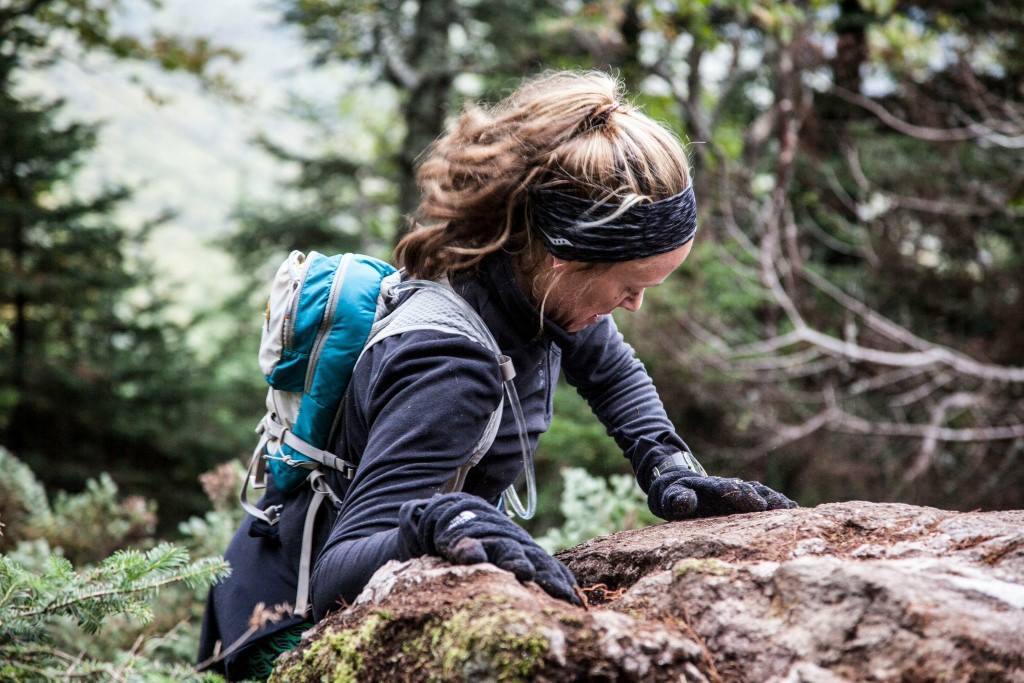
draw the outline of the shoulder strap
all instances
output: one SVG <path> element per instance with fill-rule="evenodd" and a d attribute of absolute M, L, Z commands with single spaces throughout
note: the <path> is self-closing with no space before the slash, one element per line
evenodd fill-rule
<path fill-rule="evenodd" d="M 503 380 L 515 376 L 511 361 L 502 354 L 490 331 L 477 312 L 445 282 L 440 283 L 421 280 L 401 282 L 392 275 L 381 284 L 381 299 L 385 302 L 394 302 L 403 291 L 413 290 L 410 296 L 377 321 L 371 329 L 369 339 L 363 349 L 363 353 L 383 339 L 414 330 L 435 330 L 468 338 L 480 344 L 498 357 Z M 445 487 L 445 492 L 461 491 L 468 470 L 477 465 L 492 445 L 500 425 L 504 404 L 503 399 L 491 414 L 481 437 L 474 446 L 467 462 L 461 466 Z"/>
<path fill-rule="evenodd" d="M 467 337 L 479 343 L 497 356 L 502 354 L 489 329 L 474 309 L 445 282 L 441 283 L 423 280 L 397 281 L 390 276 L 382 282 L 381 296 L 387 306 L 389 301 L 393 307 L 387 314 L 379 318 L 371 327 L 368 340 L 363 349 L 363 353 L 382 339 L 413 330 L 437 330 Z M 412 294 L 399 305 L 392 304 L 400 294 L 412 290 Z"/>
<path fill-rule="evenodd" d="M 502 494 L 508 508 L 524 519 L 532 518 L 536 505 L 536 488 L 532 453 L 529 448 L 524 417 L 513 382 L 515 371 L 510 358 L 503 354 L 489 329 L 476 311 L 444 280 L 437 282 L 422 280 L 399 281 L 401 274 L 397 273 L 384 279 L 381 288 L 381 301 L 395 307 L 374 324 L 362 353 L 383 339 L 413 330 L 438 330 L 467 337 L 479 343 L 494 354 L 499 364 L 504 391 L 502 400 L 491 416 L 481 438 L 475 446 L 468 461 L 459 469 L 446 486 L 446 492 L 461 491 L 468 471 L 478 463 L 490 448 L 497 434 L 506 402 L 513 412 L 518 431 L 523 460 L 527 491 L 527 505 L 523 507 L 513 485 Z M 394 304 L 401 293 L 413 289 L 412 294 L 399 305 Z"/>

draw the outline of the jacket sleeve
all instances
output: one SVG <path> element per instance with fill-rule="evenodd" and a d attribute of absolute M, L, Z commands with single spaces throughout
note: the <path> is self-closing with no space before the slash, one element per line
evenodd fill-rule
<path fill-rule="evenodd" d="M 344 497 L 344 504 L 317 559 L 310 583 L 314 616 L 319 620 L 342 599 L 351 602 L 379 567 L 391 559 L 406 560 L 411 556 L 397 532 L 399 507 L 408 500 L 427 498 L 440 491 L 459 467 L 467 461 L 482 435 L 489 417 L 501 399 L 499 370 L 493 354 L 469 339 L 432 331 L 415 331 L 381 341 L 368 351 L 352 381 L 351 399 L 354 403 L 367 439 L 354 477 Z"/>
<path fill-rule="evenodd" d="M 641 488 L 646 492 L 650 484 L 651 471 L 656 464 L 671 454 L 689 449 L 669 419 L 651 378 L 631 346 L 625 342 L 610 315 L 605 315 L 594 325 L 572 336 L 570 341 L 563 349 L 564 354 L 562 368 L 569 383 L 576 388 L 629 460 Z"/>

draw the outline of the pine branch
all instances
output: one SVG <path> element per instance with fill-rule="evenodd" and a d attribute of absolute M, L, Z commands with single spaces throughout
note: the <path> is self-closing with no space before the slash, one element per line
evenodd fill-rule
<path fill-rule="evenodd" d="M 164 586 L 174 583 L 183 582 L 190 586 L 194 585 L 191 581 L 200 580 L 210 577 L 211 571 L 215 571 L 218 576 L 210 578 L 222 578 L 226 569 L 226 565 L 223 561 L 216 558 L 207 558 L 196 562 L 187 571 L 166 576 L 135 586 L 111 588 L 75 596 L 61 602 L 51 603 L 41 608 L 18 613 L 24 617 L 33 617 L 58 612 L 78 604 L 93 601 L 98 601 L 111 597 L 127 597 L 155 591 Z"/>

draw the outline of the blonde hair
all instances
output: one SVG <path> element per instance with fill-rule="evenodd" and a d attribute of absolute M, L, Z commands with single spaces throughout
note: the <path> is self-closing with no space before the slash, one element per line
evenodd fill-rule
<path fill-rule="evenodd" d="M 548 72 L 523 83 L 515 92 L 492 107 L 469 105 L 451 127 L 425 151 L 416 175 L 421 197 L 410 231 L 396 247 L 396 260 L 413 277 L 431 279 L 476 266 L 485 256 L 503 248 L 526 255 L 525 267 L 531 270 L 542 254 L 532 237 L 529 219 L 529 190 L 553 187 L 594 200 L 630 204 L 640 201 L 655 201 L 678 194 L 691 183 L 685 151 L 675 134 L 623 100 L 620 82 L 604 72 Z"/>

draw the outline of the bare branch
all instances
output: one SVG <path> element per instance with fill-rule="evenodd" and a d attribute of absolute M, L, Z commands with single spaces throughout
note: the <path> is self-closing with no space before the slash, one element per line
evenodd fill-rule
<path fill-rule="evenodd" d="M 909 484 L 918 478 L 931 466 L 939 439 L 939 431 L 945 422 L 949 411 L 983 402 L 984 399 L 976 394 L 964 392 L 957 392 L 946 397 L 933 408 L 930 421 L 916 459 L 905 472 L 902 478 L 903 484 Z"/>
<path fill-rule="evenodd" d="M 768 453 L 812 434 L 827 426 L 833 418 L 834 409 L 830 407 L 801 424 L 787 426 L 778 430 L 775 437 L 770 440 L 764 447 L 764 452 Z"/>
<path fill-rule="evenodd" d="M 750 379 L 764 383 L 780 383 L 803 377 L 820 376 L 829 371 L 836 369 L 840 365 L 840 361 L 831 357 L 825 357 L 818 360 L 801 364 L 795 364 L 791 367 L 783 367 L 775 369 L 769 368 L 747 370 L 740 366 L 729 366 L 726 371 L 733 376 Z"/>
<path fill-rule="evenodd" d="M 875 186 L 866 176 L 860 164 L 856 149 L 849 145 L 844 147 L 844 157 L 852 176 L 862 193 L 867 194 L 875 191 L 885 197 L 893 207 L 945 216 L 982 217 L 1001 213 L 1012 216 L 1019 215 L 1023 212 L 1012 206 L 1007 198 L 1014 195 L 1014 192 L 1007 192 L 1005 197 L 974 197 L 984 200 L 985 204 L 970 203 L 966 201 L 967 197 L 961 198 L 956 201 L 946 201 L 894 194 Z"/>
<path fill-rule="evenodd" d="M 720 353 L 725 354 L 728 350 L 728 346 L 723 339 L 704 327 L 690 316 L 684 316 L 679 322 L 681 327 L 692 334 L 700 341 L 711 347 Z"/>
<path fill-rule="evenodd" d="M 844 100 L 861 107 L 873 114 L 884 124 L 905 135 L 930 142 L 954 142 L 974 140 L 983 140 L 988 143 L 1010 149 L 1024 149 L 1024 134 L 1015 133 L 1009 135 L 992 128 L 993 122 L 980 122 L 963 115 L 969 122 L 968 126 L 960 128 L 935 128 L 915 125 L 898 118 L 877 102 L 860 94 L 851 92 L 834 84 L 832 92 Z"/>
<path fill-rule="evenodd" d="M 894 340 L 919 350 L 921 353 L 895 353 L 857 347 L 851 351 L 857 360 L 868 360 L 886 365 L 920 365 L 943 364 L 962 374 L 999 382 L 1024 382 L 1024 367 L 1004 366 L 981 363 L 961 353 L 940 345 L 924 340 L 881 315 L 811 271 L 803 269 L 800 274 L 822 292 L 827 294 L 845 307 L 861 316 L 870 327 Z M 839 352 L 835 343 L 840 341 L 809 329 L 804 335 L 804 340 L 814 343 L 820 343 Z"/>
<path fill-rule="evenodd" d="M 798 331 L 791 331 L 789 333 L 738 347 L 730 351 L 729 356 L 736 357 L 770 353 L 786 348 L 802 341 L 802 337 Z"/>
<path fill-rule="evenodd" d="M 908 136 L 932 142 L 951 142 L 972 140 L 978 138 L 979 134 L 971 128 L 942 129 L 918 126 L 904 121 L 892 114 L 880 104 L 873 100 L 860 94 L 851 92 L 837 85 L 833 85 L 832 92 L 843 100 L 861 107 L 873 114 L 882 122 L 895 130 Z"/>
<path fill-rule="evenodd" d="M 962 201 L 946 201 L 890 194 L 885 193 L 886 198 L 896 207 L 927 213 L 949 216 L 961 216 L 965 217 L 978 216 L 990 216 L 997 212 L 995 207 L 984 206 L 966 203 Z"/>
<path fill-rule="evenodd" d="M 835 419 L 828 425 L 831 430 L 845 433 L 884 436 L 895 436 L 919 438 L 926 438 L 930 436 L 940 441 L 955 442 L 969 442 L 1003 440 L 1024 438 L 1024 424 L 1016 424 L 977 428 L 934 428 L 930 425 L 884 422 L 873 422 L 840 410 L 835 413 Z"/>
<path fill-rule="evenodd" d="M 887 387 L 917 376 L 927 371 L 927 368 L 919 367 L 898 367 L 858 381 L 850 385 L 847 394 L 849 396 L 855 396 Z"/>
<path fill-rule="evenodd" d="M 770 370 L 792 368 L 809 363 L 821 357 L 821 351 L 815 347 L 811 347 L 786 355 L 747 359 L 736 361 L 736 366 L 744 370 Z"/>
<path fill-rule="evenodd" d="M 890 407 L 905 407 L 918 402 L 926 398 L 949 383 L 954 379 L 953 375 L 946 373 L 942 373 L 930 381 L 922 384 L 909 391 L 903 393 L 891 399 L 888 403 Z"/>
<path fill-rule="evenodd" d="M 873 265 L 877 265 L 878 257 L 869 250 L 858 244 L 852 244 L 832 235 L 819 225 L 811 216 L 800 224 L 805 229 L 823 245 L 835 251 L 846 255 L 862 257 Z"/>

